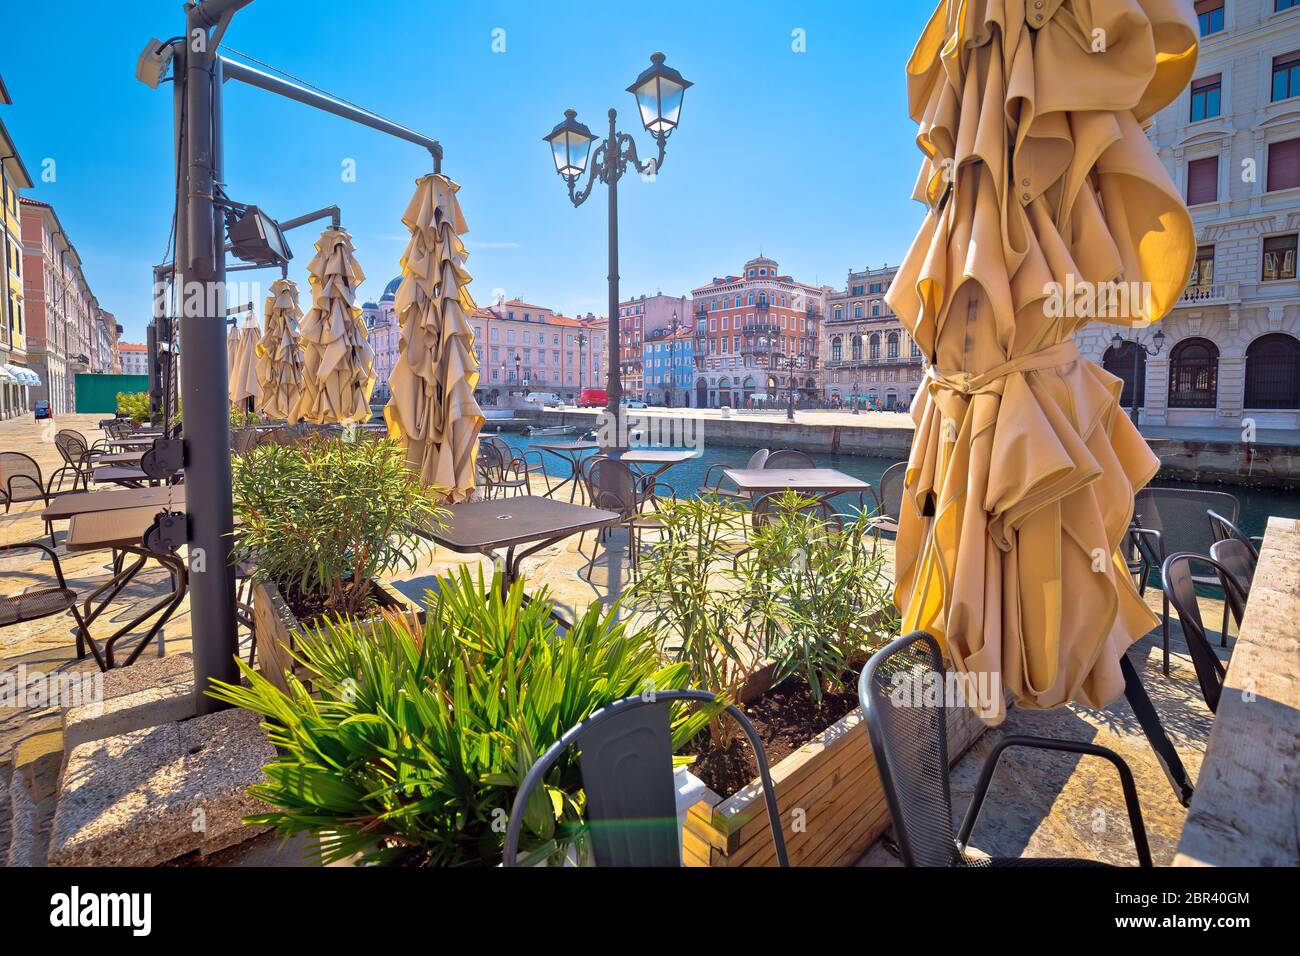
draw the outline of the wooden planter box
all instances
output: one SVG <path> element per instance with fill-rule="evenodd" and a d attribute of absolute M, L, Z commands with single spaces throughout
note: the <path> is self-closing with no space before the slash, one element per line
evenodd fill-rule
<path fill-rule="evenodd" d="M 303 665 L 294 658 L 291 652 L 299 649 L 303 628 L 274 583 L 258 579 L 253 582 L 252 597 L 253 615 L 257 638 L 257 658 L 260 672 L 280 690 L 288 692 L 288 682 L 284 676 L 289 669 L 311 690 L 311 682 Z M 421 615 L 422 609 L 395 590 L 380 582 L 374 582 L 376 600 L 385 608 Z"/>
<path fill-rule="evenodd" d="M 780 812 L 791 866 L 826 866 L 853 865 L 890 824 L 890 815 L 861 711 L 856 709 L 770 769 Z M 712 793 L 690 809 L 683 832 L 683 863 L 689 866 L 775 866 L 775 853 L 760 784 L 756 781 L 725 800 Z M 968 707 L 947 709 L 949 760 L 954 763 L 984 731 L 984 724 Z M 797 807 L 803 811 L 799 831 L 792 813 Z"/>

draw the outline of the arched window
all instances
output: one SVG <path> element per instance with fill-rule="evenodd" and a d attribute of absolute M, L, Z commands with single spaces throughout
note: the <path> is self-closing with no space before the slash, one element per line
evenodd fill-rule
<path fill-rule="evenodd" d="M 890 332 L 887 337 L 887 356 L 890 360 L 899 358 L 899 337 L 897 332 Z"/>
<path fill-rule="evenodd" d="M 1271 333 L 1263 335 L 1251 342 L 1246 351 L 1245 392 L 1244 407 L 1254 409 L 1300 409 L 1300 341 L 1286 333 Z"/>
<path fill-rule="evenodd" d="M 862 361 L 862 341 L 860 336 L 854 335 L 851 341 L 852 345 L 852 357 L 854 361 Z"/>
<path fill-rule="evenodd" d="M 1120 402 L 1121 407 L 1134 408 L 1134 382 L 1137 390 L 1136 407 L 1145 407 L 1145 388 L 1147 351 L 1132 341 L 1125 341 L 1121 348 L 1108 347 L 1103 356 L 1102 368 L 1124 381 Z"/>
<path fill-rule="evenodd" d="M 841 337 L 837 336 L 831 340 L 831 361 L 836 362 L 842 361 L 842 341 Z"/>
<path fill-rule="evenodd" d="M 1170 358 L 1169 408 L 1215 408 L 1217 403 L 1217 378 L 1219 351 L 1212 341 L 1202 338 L 1190 338 L 1178 343 L 1172 350 Z"/>
<path fill-rule="evenodd" d="M 880 360 L 880 350 L 881 342 L 879 334 L 872 334 L 870 338 L 870 361 L 877 362 Z"/>

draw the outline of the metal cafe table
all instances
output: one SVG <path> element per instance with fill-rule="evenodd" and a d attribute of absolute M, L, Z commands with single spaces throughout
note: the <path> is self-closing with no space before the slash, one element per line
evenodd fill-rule
<path fill-rule="evenodd" d="M 160 615 L 120 666 L 131 665 L 152 641 L 179 606 L 186 590 L 187 576 L 184 561 L 176 555 L 151 551 L 144 546 L 144 536 L 167 501 L 132 507 L 121 507 L 132 492 L 91 492 L 63 496 L 41 515 L 48 520 L 71 518 L 71 523 L 64 544 L 69 552 L 113 550 L 113 576 L 84 600 L 84 621 L 91 652 L 102 670 L 115 667 L 114 645 L 155 614 Z M 90 627 L 143 568 L 151 558 L 168 570 L 172 584 L 171 592 L 123 625 L 101 642 L 89 636 Z M 154 488 L 133 490 L 137 492 L 167 492 L 181 489 Z M 124 555 L 134 555 L 137 559 L 126 567 Z M 78 655 L 85 656 L 79 640 Z"/>
<path fill-rule="evenodd" d="M 446 518 L 442 526 L 427 529 L 422 533 L 438 544 L 458 553 L 479 553 L 494 559 L 497 550 L 506 549 L 503 571 L 503 588 L 508 589 L 519 576 L 522 561 L 533 554 L 574 535 L 616 524 L 621 518 L 616 512 L 573 504 L 541 496 L 529 495 L 452 504 L 445 508 Z"/>
<path fill-rule="evenodd" d="M 819 468 L 803 469 L 736 469 L 724 469 L 724 473 L 740 490 L 750 492 L 753 497 L 790 490 L 815 498 L 824 506 L 833 497 L 847 493 L 856 492 L 862 495 L 872 490 L 869 483 L 834 469 Z"/>
<path fill-rule="evenodd" d="M 560 482 L 548 492 L 547 497 L 553 498 L 555 493 L 567 484 L 571 486 L 568 500 L 572 503 L 579 486 L 579 478 L 583 452 L 598 451 L 601 447 L 596 441 L 559 441 L 533 445 L 532 447 L 540 451 L 548 452 L 560 458 L 569 464 L 571 472 L 569 477 Z"/>
<path fill-rule="evenodd" d="M 611 451 L 608 456 L 634 467 L 641 475 L 647 484 L 651 484 L 664 472 L 672 466 L 699 456 L 699 452 L 691 450 L 643 448 L 635 448 L 622 451 Z"/>
<path fill-rule="evenodd" d="M 105 484 L 115 484 L 130 488 L 136 488 L 151 484 L 157 484 L 159 480 L 145 472 L 140 467 L 116 466 L 95 467 L 93 478 L 96 483 Z M 183 476 L 183 472 L 178 472 L 177 477 Z"/>

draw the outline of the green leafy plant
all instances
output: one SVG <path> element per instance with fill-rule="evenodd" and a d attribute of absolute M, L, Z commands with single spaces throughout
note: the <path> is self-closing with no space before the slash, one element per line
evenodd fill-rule
<path fill-rule="evenodd" d="M 890 597 L 891 587 L 866 513 L 844 523 L 818 510 L 816 501 L 791 492 L 769 499 L 770 509 L 764 520 L 750 529 L 751 513 L 715 495 L 662 503 L 658 510 L 664 533 L 640 562 L 638 575 L 627 598 L 656 628 L 665 654 L 690 666 L 693 684 L 719 691 L 734 701 L 758 668 L 772 664 L 774 684 L 794 675 L 807 682 L 813 701 L 820 706 L 825 690 L 840 688 L 843 675 L 897 627 Z M 735 733 L 725 721 L 713 731 L 724 741 Z"/>
<path fill-rule="evenodd" d="M 249 411 L 232 402 L 230 408 L 230 426 L 231 430 L 255 426 L 263 423 L 263 416 L 255 411 Z"/>
<path fill-rule="evenodd" d="M 138 424 L 148 421 L 150 417 L 150 399 L 148 391 L 135 393 L 117 392 L 116 397 L 116 410 L 119 415 L 125 415 Z"/>
<path fill-rule="evenodd" d="M 363 607 L 374 579 L 398 570 L 411 569 L 431 545 L 416 531 L 426 530 L 441 520 L 437 488 L 424 488 L 405 462 L 402 448 L 392 441 L 349 442 L 317 436 L 299 448 L 270 443 L 259 445 L 233 462 L 234 511 L 240 522 L 235 548 L 238 558 L 250 560 L 261 575 L 283 590 L 292 589 L 326 611 L 354 615 Z"/>
<path fill-rule="evenodd" d="M 897 615 L 890 598 L 892 587 L 876 537 L 871 531 L 871 516 L 864 511 L 847 520 L 833 518 L 812 498 L 789 492 L 771 497 L 768 517 L 750 532 L 751 548 L 737 561 L 737 578 L 742 591 L 753 596 L 754 607 L 764 607 L 761 644 L 775 664 L 773 684 L 796 674 L 808 685 L 813 702 L 820 707 L 825 690 L 843 690 L 843 676 L 861 662 L 866 653 L 897 633 Z M 774 609 L 761 595 L 774 595 Z"/>
<path fill-rule="evenodd" d="M 522 580 L 503 595 L 499 575 L 488 582 L 463 567 L 432 595 L 423 625 L 391 613 L 371 627 L 335 618 L 302 643 L 300 659 L 312 673 L 315 699 L 292 677 L 287 695 L 240 662 L 246 684 L 214 683 L 213 697 L 261 714 L 280 758 L 265 768 L 266 781 L 248 792 L 275 808 L 248 821 L 273 827 L 279 834 L 320 833 L 322 861 L 330 863 L 360 852 L 374 862 L 445 865 L 494 864 L 500 859 L 506 815 L 531 764 L 563 733 L 602 706 L 632 694 L 687 687 L 689 669 L 683 664 L 664 665 L 648 632 L 629 630 L 614 611 L 592 604 L 563 637 L 557 634 L 552 602 L 545 592 L 525 604 Z M 557 763 L 526 809 L 523 850 L 558 862 L 569 849 L 585 849 L 582 815 L 585 803 L 574 753 Z M 672 725 L 675 749 L 700 730 L 714 714 L 707 708 L 689 711 L 675 710 Z"/>

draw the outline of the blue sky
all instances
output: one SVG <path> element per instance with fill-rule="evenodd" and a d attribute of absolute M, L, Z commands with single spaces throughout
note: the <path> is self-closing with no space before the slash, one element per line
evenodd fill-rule
<path fill-rule="evenodd" d="M 236 17 L 225 44 L 442 140 L 445 172 L 460 183 L 476 300 L 487 305 L 495 289 L 565 312 L 605 311 L 605 194 L 600 185 L 582 208 L 572 209 L 542 139 L 569 106 L 597 132 L 612 105 L 647 156 L 653 153 L 626 88 L 658 49 L 693 83 L 657 182 L 626 177 L 620 185 L 622 293 L 684 293 L 763 250 L 798 280 L 843 285 L 846 270 L 900 260 L 923 213 L 908 197 L 919 162 L 904 94 L 904 64 L 932 6 L 925 2 L 622 2 L 606 13 L 596 4 L 378 2 L 259 0 Z M 101 305 L 117 314 L 130 341 L 142 341 L 150 309 L 149 275 L 165 248 L 172 204 L 170 85 L 153 91 L 133 79 L 135 59 L 149 37 L 177 35 L 183 27 L 180 0 L 132 0 L 107 23 L 84 23 L 88 2 L 30 4 L 19 21 L 32 42 L 7 44 L 0 70 L 15 102 L 2 114 L 35 178 L 52 163 L 55 177 L 27 194 L 54 204 L 83 259 Z M 374 298 L 397 271 L 406 232 L 399 219 L 429 156 L 413 146 L 238 83 L 226 84 L 227 191 L 281 219 L 338 202 L 368 278 L 362 295 Z M 296 253 L 291 275 L 302 284 L 316 233 L 310 225 L 288 235 Z M 356 182 L 342 182 L 345 159 L 356 160 Z M 504 30 L 505 52 L 493 52 L 493 30 Z M 793 52 L 794 30 L 803 30 L 806 52 Z"/>

